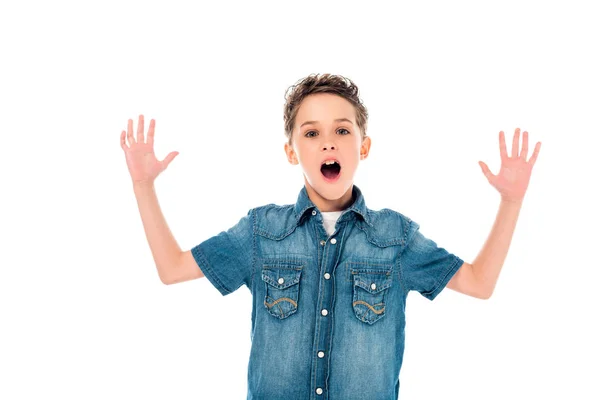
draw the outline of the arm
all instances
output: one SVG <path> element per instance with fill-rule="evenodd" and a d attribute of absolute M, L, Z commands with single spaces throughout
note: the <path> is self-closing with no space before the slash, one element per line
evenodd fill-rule
<path fill-rule="evenodd" d="M 169 284 L 176 283 L 202 277 L 204 276 L 192 256 L 190 251 L 182 252 L 171 232 L 161 210 L 153 184 L 145 184 L 134 184 L 134 190 L 146 237 L 150 247 L 160 279 L 165 284 Z"/>
<path fill-rule="evenodd" d="M 484 245 L 476 258 L 472 264 L 464 263 L 463 265 L 449 282 L 447 287 L 456 291 L 478 298 L 487 299 L 492 295 L 509 248 L 516 225 L 522 203 L 506 201 L 502 200 L 499 207 L 494 224 L 488 237 Z"/>
<path fill-rule="evenodd" d="M 190 252 L 182 253 L 169 228 L 161 211 L 155 191 L 154 182 L 158 175 L 166 168 L 179 152 L 172 152 L 162 161 L 157 160 L 153 150 L 155 122 L 152 118 L 150 122 L 146 140 L 144 138 L 144 117 L 140 114 L 136 138 L 133 133 L 133 120 L 128 121 L 127 137 L 124 130 L 121 134 L 121 144 L 132 180 L 134 191 L 146 236 L 155 262 L 159 277 L 163 283 L 168 284 L 201 277 L 203 275 Z"/>
<path fill-rule="evenodd" d="M 528 132 L 523 132 L 523 143 L 521 153 L 518 152 L 519 144 L 519 131 L 517 127 L 513 139 L 512 155 L 508 158 L 503 132 L 501 131 L 499 137 L 502 166 L 498 175 L 493 175 L 485 163 L 480 162 L 481 168 L 489 183 L 497 189 L 501 196 L 500 206 L 492 229 L 483 247 L 472 264 L 464 263 L 447 285 L 450 289 L 478 298 L 487 299 L 492 295 L 511 242 L 533 167 L 542 143 L 538 142 L 529 161 L 526 160 L 528 145 Z"/>

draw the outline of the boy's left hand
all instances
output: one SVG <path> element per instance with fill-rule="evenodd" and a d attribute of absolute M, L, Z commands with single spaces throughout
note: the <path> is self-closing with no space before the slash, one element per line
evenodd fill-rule
<path fill-rule="evenodd" d="M 542 143 L 538 141 L 532 155 L 528 162 L 526 159 L 528 150 L 528 132 L 524 130 L 521 151 L 519 155 L 519 137 L 520 129 L 517 128 L 514 134 L 512 146 L 512 153 L 510 157 L 507 154 L 504 132 L 500 130 L 499 137 L 501 163 L 500 172 L 496 175 L 492 174 L 487 165 L 481 161 L 479 163 L 483 172 L 490 184 L 498 190 L 501 196 L 502 200 L 521 203 L 523 199 L 529 183 L 532 169 L 535 163 Z"/>

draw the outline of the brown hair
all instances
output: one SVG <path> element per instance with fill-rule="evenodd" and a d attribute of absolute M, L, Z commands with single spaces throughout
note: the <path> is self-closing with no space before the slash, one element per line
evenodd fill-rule
<path fill-rule="evenodd" d="M 330 93 L 338 95 L 342 97 L 354 105 L 356 112 L 356 122 L 361 131 L 361 135 L 363 139 L 366 135 L 368 116 L 367 110 L 360 99 L 358 87 L 349 79 L 342 76 L 329 74 L 311 74 L 297 82 L 286 90 L 284 110 L 284 124 L 285 134 L 290 144 L 292 139 L 292 134 L 298 110 L 303 99 L 312 94 L 319 93 Z"/>

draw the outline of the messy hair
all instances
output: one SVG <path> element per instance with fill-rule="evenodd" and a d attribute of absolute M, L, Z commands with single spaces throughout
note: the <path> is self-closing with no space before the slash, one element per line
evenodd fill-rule
<path fill-rule="evenodd" d="M 285 94 L 284 117 L 284 124 L 285 136 L 291 144 L 293 130 L 298 110 L 303 99 L 312 94 L 321 93 L 330 93 L 338 95 L 350 102 L 354 107 L 356 111 L 356 122 L 361 132 L 361 137 L 365 139 L 368 117 L 368 112 L 359 97 L 359 91 L 357 86 L 349 79 L 342 76 L 329 74 L 311 74 L 287 89 Z"/>

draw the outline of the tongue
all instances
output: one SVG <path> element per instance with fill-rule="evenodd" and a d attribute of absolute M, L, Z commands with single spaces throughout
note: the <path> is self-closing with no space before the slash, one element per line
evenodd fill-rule
<path fill-rule="evenodd" d="M 327 178 L 329 179 L 333 179 L 337 177 L 340 171 L 339 165 L 335 164 L 331 165 L 324 165 L 321 169 L 322 174 Z"/>

